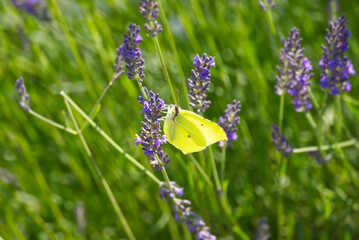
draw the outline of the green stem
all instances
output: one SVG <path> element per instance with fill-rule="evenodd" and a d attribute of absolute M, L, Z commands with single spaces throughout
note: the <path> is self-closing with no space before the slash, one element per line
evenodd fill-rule
<path fill-rule="evenodd" d="M 209 146 L 208 149 L 210 160 L 212 168 L 215 181 L 215 184 L 217 189 L 216 189 L 219 194 L 222 195 L 222 189 L 219 178 L 218 172 L 216 166 L 214 157 L 213 152 L 213 150 L 211 146 Z"/>
<path fill-rule="evenodd" d="M 168 72 L 167 67 L 164 61 L 161 49 L 159 43 L 158 39 L 159 38 L 155 37 L 154 38 L 156 49 L 157 51 L 161 62 L 163 73 L 166 79 L 168 85 L 170 89 L 173 101 L 176 104 L 174 105 L 178 105 L 177 99 L 174 88 L 173 88 L 170 77 Z"/>
<path fill-rule="evenodd" d="M 324 140 L 324 135 L 322 134 L 323 124 L 323 122 L 327 129 L 329 129 L 329 127 L 326 122 L 323 115 L 325 109 L 328 96 L 328 91 L 325 91 L 325 95 L 324 96 L 322 105 L 319 109 L 318 111 L 319 117 L 318 127 L 317 129 L 313 128 L 316 132 L 318 142 L 319 146 L 318 151 L 321 151 L 321 145 L 323 144 Z M 313 95 L 312 99 L 315 99 Z"/>
<path fill-rule="evenodd" d="M 144 91 L 142 83 L 141 84 L 138 80 L 137 83 L 138 83 L 141 93 L 145 99 L 146 100 L 148 100 L 148 97 L 145 91 Z"/>
<path fill-rule="evenodd" d="M 140 163 L 130 155 L 126 152 L 110 137 L 87 115 L 85 114 L 81 108 L 77 106 L 77 104 L 73 102 L 73 101 L 65 92 L 61 91 L 60 95 L 62 95 L 74 108 L 77 112 L 85 118 L 96 131 L 98 131 L 101 136 L 108 142 L 119 152 L 128 160 L 135 166 L 138 168 L 159 185 L 163 184 L 162 183 L 156 176 L 149 171 Z"/>
<path fill-rule="evenodd" d="M 277 181 L 278 187 L 278 191 L 277 196 L 278 200 L 277 205 L 277 222 L 278 240 L 282 239 L 281 238 L 281 230 L 283 225 L 283 221 L 284 215 L 283 210 L 282 193 L 283 191 L 281 183 L 282 174 L 286 173 L 285 172 L 285 170 L 283 167 L 286 160 L 283 160 L 283 156 L 281 154 L 280 158 L 280 162 L 278 172 L 278 177 Z M 280 101 L 279 118 L 279 126 L 280 132 L 282 131 L 283 121 L 284 110 L 284 106 L 285 94 L 282 94 L 281 97 Z"/>
<path fill-rule="evenodd" d="M 123 70 L 116 74 L 115 74 L 111 80 L 103 91 L 100 96 L 97 100 L 95 104 L 91 110 L 89 116 L 92 119 L 94 119 L 97 114 L 100 107 L 100 104 L 103 98 L 112 85 L 118 80 L 118 78 L 122 76 L 125 72 Z M 89 124 L 87 120 L 81 127 L 80 130 L 82 133 L 83 131 L 88 125 Z"/>
<path fill-rule="evenodd" d="M 224 145 L 222 148 L 221 163 L 221 176 L 220 174 L 221 178 L 222 185 L 223 187 L 224 180 L 225 170 L 226 154 L 226 148 L 227 144 L 225 142 Z"/>
<path fill-rule="evenodd" d="M 161 168 L 161 171 L 165 180 L 167 184 L 168 189 L 174 194 L 175 194 L 170 183 L 170 180 L 167 173 L 164 165 L 161 160 L 156 153 L 155 157 Z"/>
<path fill-rule="evenodd" d="M 88 145 L 82 133 L 81 133 L 76 120 L 71 109 L 70 105 L 69 105 L 67 100 L 64 98 L 65 103 L 79 136 L 82 144 L 88 156 L 87 161 L 87 163 L 92 172 L 95 179 L 100 182 L 108 197 L 116 213 L 120 220 L 128 238 L 132 240 L 136 239 L 133 234 L 130 227 L 129 226 L 126 219 L 123 214 L 121 209 L 118 204 L 114 196 L 112 191 L 102 173 L 96 162 Z"/>
<path fill-rule="evenodd" d="M 92 118 L 95 116 L 92 116 L 95 111 L 102 100 L 104 96 L 112 85 L 126 72 L 123 70 L 121 71 L 113 76 L 113 77 L 104 90 L 101 94 L 99 98 L 97 100 L 95 104 L 90 112 L 89 116 Z"/>
<path fill-rule="evenodd" d="M 277 216 L 277 220 L 278 236 L 278 240 L 280 240 L 282 236 L 281 235 L 281 231 L 282 227 L 284 224 L 284 216 L 285 218 L 283 203 L 283 191 L 282 180 L 285 175 L 287 164 L 287 158 L 286 158 L 281 155 L 279 171 L 278 178 L 278 201 L 277 212 L 278 210 Z"/>
<path fill-rule="evenodd" d="M 203 177 L 205 181 L 206 181 L 210 188 L 214 187 L 212 182 L 208 176 L 200 165 L 196 159 L 192 154 L 188 154 L 188 158 L 192 161 Z"/>
<path fill-rule="evenodd" d="M 237 233 L 240 238 L 246 240 L 250 240 L 250 239 L 242 229 L 233 217 L 231 213 L 229 204 L 226 197 L 226 193 L 223 192 L 219 178 L 217 169 L 215 163 L 212 146 L 209 146 L 208 149 L 210 159 L 214 176 L 217 193 L 219 194 L 220 202 L 223 209 L 227 217 L 231 222 L 233 226 L 233 231 Z"/>
<path fill-rule="evenodd" d="M 355 145 L 359 141 L 356 139 L 352 139 L 350 140 L 334 144 L 320 146 L 320 150 L 326 150 L 343 148 L 348 147 Z M 317 151 L 319 150 L 319 147 L 317 146 L 309 146 L 311 147 L 298 148 L 293 150 L 293 153 L 301 153 Z"/>
<path fill-rule="evenodd" d="M 51 120 L 47 118 L 46 118 L 30 109 L 28 112 L 32 115 L 49 124 L 55 127 L 63 130 L 72 134 L 77 135 L 77 134 L 78 133 L 70 128 L 66 127 Z"/>
<path fill-rule="evenodd" d="M 279 128 L 280 132 L 282 132 L 283 120 L 284 106 L 285 94 L 282 94 L 280 97 L 280 101 L 279 116 Z"/>
<path fill-rule="evenodd" d="M 271 13 L 271 9 L 268 7 L 270 6 L 268 6 L 267 10 L 268 8 L 267 15 L 270 26 L 271 29 L 273 34 L 276 35 L 276 31 L 272 17 Z M 264 2 L 266 2 L 265 0 Z"/>
<path fill-rule="evenodd" d="M 310 112 L 306 113 L 305 115 L 308 121 L 313 129 L 313 130 L 317 131 L 317 125 L 314 120 L 310 113 Z"/>
<path fill-rule="evenodd" d="M 162 6 L 161 0 L 158 0 L 159 4 L 160 16 L 163 22 L 164 26 L 167 31 L 165 31 L 167 36 L 168 41 L 169 41 L 172 52 L 174 54 L 176 63 L 178 68 L 178 72 L 181 80 L 182 88 L 183 92 L 185 96 L 186 104 L 188 108 L 188 109 L 192 109 L 189 104 L 190 103 L 188 95 L 187 83 L 183 72 L 181 63 L 174 39 L 174 38 L 170 29 L 171 29 L 166 17 L 164 10 Z"/>
<path fill-rule="evenodd" d="M 319 104 L 315 96 L 311 90 L 310 87 L 307 87 L 307 92 L 308 92 L 310 97 L 312 100 L 314 106 L 317 111 L 319 112 Z"/>
<path fill-rule="evenodd" d="M 336 139 L 340 140 L 341 138 L 343 122 L 342 113 L 341 100 L 341 96 L 339 95 L 340 96 L 336 96 L 336 105 L 335 110 L 336 114 L 335 118 L 336 118 L 335 122 L 336 130 Z"/>

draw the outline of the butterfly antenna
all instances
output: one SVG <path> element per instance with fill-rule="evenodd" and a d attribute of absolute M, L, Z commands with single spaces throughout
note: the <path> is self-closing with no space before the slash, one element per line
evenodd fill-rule
<path fill-rule="evenodd" d="M 179 90 L 177 89 L 176 88 L 177 94 L 178 100 L 177 98 L 178 102 L 177 101 L 178 105 L 180 105 L 179 102 L 180 104 L 179 97 Z"/>

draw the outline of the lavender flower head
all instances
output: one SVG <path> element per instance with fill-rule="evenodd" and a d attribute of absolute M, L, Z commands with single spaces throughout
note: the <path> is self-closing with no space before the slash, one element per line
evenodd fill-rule
<path fill-rule="evenodd" d="M 23 77 L 20 77 L 16 82 L 15 86 L 18 92 L 18 95 L 20 100 L 19 107 L 26 111 L 30 111 L 29 102 L 29 96 L 26 92 L 26 90 Z"/>
<path fill-rule="evenodd" d="M 257 225 L 256 233 L 255 234 L 254 240 L 268 240 L 270 237 L 271 236 L 269 232 L 269 225 L 267 223 L 267 217 L 262 217 L 262 218 L 258 220 Z"/>
<path fill-rule="evenodd" d="M 286 157 L 290 156 L 293 152 L 293 148 L 289 143 L 289 142 L 284 136 L 280 135 L 279 129 L 277 125 L 273 124 L 272 127 L 273 128 L 272 133 L 272 142 L 275 147 L 276 147 L 277 151 L 282 153 L 284 157 Z"/>
<path fill-rule="evenodd" d="M 130 24 L 128 34 L 124 34 L 124 41 L 122 45 L 116 50 L 117 54 L 114 66 L 115 74 L 119 73 L 123 69 L 123 65 L 125 65 L 126 72 L 130 80 L 136 80 L 140 83 L 142 83 L 145 76 L 144 72 L 145 68 L 144 65 L 144 61 L 141 56 L 141 51 L 138 47 L 138 43 L 142 42 L 142 38 L 140 34 L 140 27 L 134 24 Z"/>
<path fill-rule="evenodd" d="M 264 2 L 261 0 L 257 1 L 259 2 L 259 4 L 263 11 L 265 11 L 265 12 L 270 9 L 274 7 L 275 6 L 275 2 L 272 0 L 264 0 Z"/>
<path fill-rule="evenodd" d="M 19 10 L 23 10 L 32 15 L 42 20 L 50 20 L 49 16 L 48 15 L 48 11 L 47 4 L 45 0 L 11 0 L 11 3 Z"/>
<path fill-rule="evenodd" d="M 239 114 L 241 109 L 241 106 L 240 101 L 233 100 L 232 104 L 228 104 L 226 109 L 224 113 L 224 117 L 221 116 L 219 119 L 218 125 L 223 128 L 226 133 L 228 141 L 227 140 L 227 145 L 230 145 L 231 142 L 236 140 L 238 138 L 236 133 L 237 129 L 237 126 L 240 122 Z M 223 147 L 225 143 L 225 142 L 221 141 L 218 146 Z"/>
<path fill-rule="evenodd" d="M 138 96 L 138 100 L 141 105 L 143 105 L 143 109 L 140 113 L 144 113 L 144 121 L 140 123 L 142 123 L 142 131 L 139 137 L 136 133 L 135 142 L 137 146 L 140 144 L 143 146 L 144 154 L 151 159 L 150 163 L 156 170 L 160 170 L 161 166 L 158 161 L 159 159 L 166 168 L 170 160 L 167 153 L 164 152 L 161 145 L 167 141 L 165 135 L 161 135 L 161 131 L 160 120 L 162 117 L 162 111 L 166 109 L 166 106 L 163 100 L 156 94 L 151 91 L 149 92 L 145 87 L 144 89 L 145 94 L 149 97 L 146 101 L 143 96 Z"/>
<path fill-rule="evenodd" d="M 194 57 L 193 64 L 195 68 L 192 71 L 192 76 L 188 80 L 189 91 L 190 105 L 192 107 L 195 109 L 197 113 L 202 113 L 206 111 L 209 107 L 211 102 L 206 100 L 207 97 L 207 93 L 209 89 L 211 73 L 210 75 L 210 68 L 215 66 L 215 62 L 214 57 L 208 57 L 204 53 L 201 59 L 198 54 Z"/>
<path fill-rule="evenodd" d="M 330 29 L 326 29 L 326 36 L 325 38 L 326 46 L 322 46 L 323 56 L 320 61 L 319 66 L 322 70 L 320 82 L 320 86 L 325 89 L 330 88 L 330 94 L 335 96 L 341 93 L 341 91 L 345 91 L 349 92 L 351 89 L 351 85 L 349 81 L 349 76 L 355 74 L 353 66 L 349 59 L 345 55 L 345 53 L 348 49 L 348 44 L 347 39 L 351 36 L 349 31 L 346 26 L 348 22 L 347 21 L 344 14 L 339 19 L 334 22 L 330 22 Z"/>
<path fill-rule="evenodd" d="M 193 235 L 195 240 L 214 240 L 217 238 L 209 232 L 209 228 L 201 217 L 191 211 L 191 206 L 190 208 L 191 203 L 189 200 L 177 198 L 182 197 L 183 193 L 183 188 L 178 187 L 175 182 L 170 182 L 170 184 L 174 193 L 169 190 L 166 183 L 161 186 L 160 191 L 160 198 L 165 198 L 168 203 L 171 198 L 173 202 L 172 209 L 174 213 L 176 221 L 178 221 L 181 223 L 185 223 L 188 230 Z"/>
<path fill-rule="evenodd" d="M 158 34 L 162 32 L 162 27 L 157 21 L 159 11 L 158 8 L 158 3 L 154 0 L 141 0 L 140 2 L 139 0 L 140 9 L 140 13 L 145 19 L 147 23 L 144 25 L 149 35 L 149 36 L 154 37 L 158 35 Z"/>
<path fill-rule="evenodd" d="M 292 102 L 295 108 L 296 112 L 300 112 L 304 111 L 307 112 L 313 107 L 309 99 L 308 91 L 310 91 L 309 85 L 309 81 L 313 75 L 310 71 L 312 70 L 312 66 L 310 61 L 303 56 L 304 48 L 300 48 L 302 39 L 299 38 L 299 29 L 293 28 L 290 33 L 290 35 L 286 41 L 283 37 L 282 43 L 283 47 L 280 53 L 280 63 L 281 67 L 277 66 L 278 76 L 276 77 L 277 83 L 275 87 L 277 95 L 281 95 L 287 92 L 292 96 L 293 100 Z"/>

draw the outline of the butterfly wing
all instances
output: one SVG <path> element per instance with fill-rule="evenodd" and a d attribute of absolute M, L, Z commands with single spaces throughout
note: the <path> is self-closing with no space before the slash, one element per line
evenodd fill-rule
<path fill-rule="evenodd" d="M 183 117 L 186 121 L 186 122 L 190 122 L 193 124 L 202 132 L 205 137 L 207 142 L 207 146 L 220 141 L 228 141 L 225 131 L 217 124 L 199 115 L 192 112 L 186 110 L 182 110 L 179 115 Z"/>
<path fill-rule="evenodd" d="M 196 152 L 200 151 L 206 148 L 207 144 L 206 138 L 196 125 L 182 116 L 182 111 L 174 118 L 176 119 L 171 118 L 167 118 L 164 125 L 164 132 L 167 138 L 168 142 L 175 146 L 175 147 L 179 149 L 185 154 Z"/>

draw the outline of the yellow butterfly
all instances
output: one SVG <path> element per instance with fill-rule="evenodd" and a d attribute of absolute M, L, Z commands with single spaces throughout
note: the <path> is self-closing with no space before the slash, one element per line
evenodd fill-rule
<path fill-rule="evenodd" d="M 214 143 L 221 141 L 226 141 L 228 140 L 225 132 L 220 126 L 213 122 L 207 119 L 192 112 L 186 110 L 182 110 L 177 106 L 173 106 L 169 108 L 165 121 L 164 126 L 164 132 L 167 139 L 169 143 L 170 143 L 180 150 L 185 154 L 196 152 L 203 150 L 208 146 Z"/>

